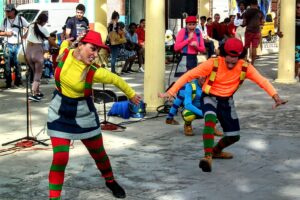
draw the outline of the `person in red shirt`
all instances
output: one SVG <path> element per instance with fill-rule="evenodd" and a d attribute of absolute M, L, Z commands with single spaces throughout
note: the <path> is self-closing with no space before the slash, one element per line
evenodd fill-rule
<path fill-rule="evenodd" d="M 234 24 L 235 15 L 230 15 L 229 20 L 230 18 L 230 20 L 227 26 L 227 36 L 230 38 L 235 37 L 236 30 L 236 26 Z"/>
<path fill-rule="evenodd" d="M 145 42 L 145 19 L 141 19 L 140 22 L 140 23 L 137 29 L 136 28 L 136 32 L 138 36 L 138 43 L 141 48 L 141 51 L 140 49 L 142 56 L 143 54 L 143 61 L 144 59 L 144 52 L 145 46 L 144 48 Z M 140 68 L 139 66 L 139 71 L 142 72 L 144 72 L 144 70 L 142 66 Z"/>
<path fill-rule="evenodd" d="M 208 36 L 211 38 L 212 38 L 212 27 L 213 29 L 212 24 L 212 19 L 213 18 L 209 17 L 208 16 L 206 24 L 207 32 Z"/>
<path fill-rule="evenodd" d="M 205 156 L 200 160 L 199 167 L 205 172 L 211 172 L 212 168 L 212 158 L 230 159 L 234 156 L 228 152 L 224 152 L 223 149 L 239 141 L 240 137 L 239 133 L 240 129 L 239 121 L 234 104 L 233 95 L 246 78 L 249 79 L 265 90 L 273 99 L 275 103 L 272 108 L 275 108 L 286 103 L 287 101 L 281 99 L 272 84 L 256 70 L 254 66 L 243 59 L 247 52 L 243 45 L 242 41 L 236 38 L 228 38 L 224 45 L 220 46 L 220 57 L 210 59 L 200 64 L 195 68 L 189 71 L 179 78 L 171 88 L 165 93 L 158 95 L 162 98 L 173 98 L 181 87 L 186 83 L 196 78 L 203 77 L 207 77 L 202 87 L 201 105 L 205 123 L 203 131 L 203 139 Z M 223 129 L 224 137 L 220 139 L 218 143 L 214 146 L 214 129 L 217 119 L 217 115 Z"/>
<path fill-rule="evenodd" d="M 222 24 L 218 21 L 220 21 L 220 14 L 216 13 L 214 16 L 214 20 L 212 24 L 212 38 L 220 42 L 218 43 L 221 44 L 224 38 L 224 32 L 222 28 Z"/>

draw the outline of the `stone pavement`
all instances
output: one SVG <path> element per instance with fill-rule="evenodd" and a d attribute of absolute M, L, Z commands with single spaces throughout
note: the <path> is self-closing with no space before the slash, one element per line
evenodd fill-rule
<path fill-rule="evenodd" d="M 164 116 L 124 125 L 128 128 L 123 132 L 102 131 L 106 149 L 109 155 L 116 178 L 126 190 L 128 200 L 270 200 L 293 200 L 300 199 L 300 150 L 299 142 L 300 84 L 288 85 L 274 83 L 281 96 L 289 100 L 288 104 L 272 111 L 273 101 L 265 92 L 249 81 L 245 82 L 235 96 L 236 106 L 240 118 L 241 128 L 241 140 L 227 149 L 235 154 L 233 160 L 214 160 L 212 173 L 204 173 L 198 168 L 199 160 L 203 154 L 202 134 L 203 121 L 199 120 L 193 123 L 195 136 L 186 138 L 183 134 L 182 120 L 178 116 L 181 126 L 172 126 L 164 124 Z M 47 199 L 48 191 L 48 174 L 52 153 L 51 148 L 38 145 L 22 151 L 0 153 L 0 200 L 38 200 Z M 93 162 L 82 144 L 76 140 L 70 152 L 70 159 L 66 172 L 65 183 L 63 189 L 63 199 L 74 200 L 94 200 L 98 199 L 109 200 L 114 199 L 106 187 Z M 0 92 L 0 138 L 1 144 L 22 137 L 26 136 L 25 93 L 25 88 Z M 44 129 L 46 124 L 47 110 L 53 88 L 53 79 L 49 84 L 41 86 L 46 95 L 45 99 L 38 103 L 30 103 L 32 133 L 41 140 L 48 139 Z M 257 60 L 257 67 L 261 73 L 271 80 L 276 79 L 277 61 L 277 54 L 272 54 Z M 143 93 L 143 73 L 125 75 L 125 79 L 140 93 Z M 117 122 L 121 122 L 126 120 L 118 118 L 109 118 Z M 1 151 L 14 146 L 12 145 L 0 147 Z M 148 113 L 147 118 L 154 117 L 156 113 Z M 166 81 L 171 67 L 167 66 Z M 96 105 L 101 111 L 103 105 Z"/>

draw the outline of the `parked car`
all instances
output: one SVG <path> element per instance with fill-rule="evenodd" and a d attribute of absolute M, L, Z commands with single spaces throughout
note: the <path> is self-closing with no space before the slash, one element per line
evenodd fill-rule
<path fill-rule="evenodd" d="M 263 26 L 261 31 L 262 37 L 267 39 L 267 41 L 271 41 L 273 36 L 275 35 L 275 30 L 274 21 L 271 13 L 268 13 L 266 16 L 264 25 Z"/>
<path fill-rule="evenodd" d="M 62 32 L 62 28 L 65 24 L 66 20 L 69 16 L 75 16 L 76 12 L 76 7 L 79 3 L 33 3 L 31 4 L 23 4 L 18 6 L 17 9 L 18 10 L 20 15 L 22 16 L 30 23 L 34 22 L 41 13 L 45 13 L 48 17 L 48 22 L 45 26 L 45 27 L 50 33 L 54 31 Z"/>

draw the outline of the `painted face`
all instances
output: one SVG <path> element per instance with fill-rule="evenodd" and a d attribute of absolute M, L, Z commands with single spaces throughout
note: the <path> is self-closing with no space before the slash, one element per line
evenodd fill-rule
<path fill-rule="evenodd" d="M 233 69 L 238 61 L 238 57 L 235 57 L 227 55 L 226 57 L 225 55 L 225 61 L 227 65 L 227 67 L 229 70 Z"/>
<path fill-rule="evenodd" d="M 88 65 L 92 64 L 96 57 L 97 57 L 98 53 L 98 52 L 100 48 L 92 44 L 88 43 L 86 44 L 81 44 L 77 47 L 79 48 L 80 60 L 87 65 Z"/>
<path fill-rule="evenodd" d="M 186 24 L 188 30 L 190 31 L 194 31 L 196 27 L 197 23 L 193 22 L 190 22 Z"/>
<path fill-rule="evenodd" d="M 76 16 L 78 19 L 82 19 L 84 14 L 84 12 L 80 10 L 76 10 Z"/>

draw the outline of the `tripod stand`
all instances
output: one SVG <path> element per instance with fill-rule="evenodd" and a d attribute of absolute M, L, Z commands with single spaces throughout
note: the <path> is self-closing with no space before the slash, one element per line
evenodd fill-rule
<path fill-rule="evenodd" d="M 36 139 L 36 138 L 29 136 L 29 99 L 29 76 L 30 72 L 29 71 L 29 67 L 28 63 L 26 59 L 25 52 L 24 44 L 23 43 L 23 39 L 21 39 L 21 47 L 25 57 L 26 65 L 26 116 L 27 128 L 27 132 L 26 136 L 6 143 L 1 144 L 3 145 L 1 146 L 5 146 L 9 144 L 24 140 L 26 141 L 30 141 L 35 142 L 42 145 L 47 146 L 49 145 L 45 143 Z M 19 19 L 19 23 L 21 20 L 21 26 L 15 26 L 17 27 L 19 31 L 18 32 L 19 36 L 22 36 L 23 34 L 23 27 L 22 20 L 20 16 L 16 16 L 16 17 L 20 17 Z"/>
<path fill-rule="evenodd" d="M 104 89 L 102 90 L 94 90 L 94 102 L 98 103 L 103 102 L 103 107 L 104 117 L 103 121 L 100 122 L 102 130 L 116 130 L 117 128 L 126 129 L 126 127 L 121 125 L 110 122 L 107 120 L 107 116 L 106 103 L 112 102 L 116 102 L 121 99 L 120 98 L 120 97 L 118 98 L 116 94 L 113 91 L 105 89 L 105 85 L 103 84 L 102 88 Z"/>
<path fill-rule="evenodd" d="M 26 116 L 27 128 L 27 132 L 26 136 L 9 142 L 2 144 L 2 146 L 5 146 L 9 144 L 24 140 L 36 142 L 37 143 L 46 146 L 48 146 L 49 145 L 45 143 L 36 139 L 36 138 L 29 136 L 29 68 L 27 64 L 26 66 Z"/>

